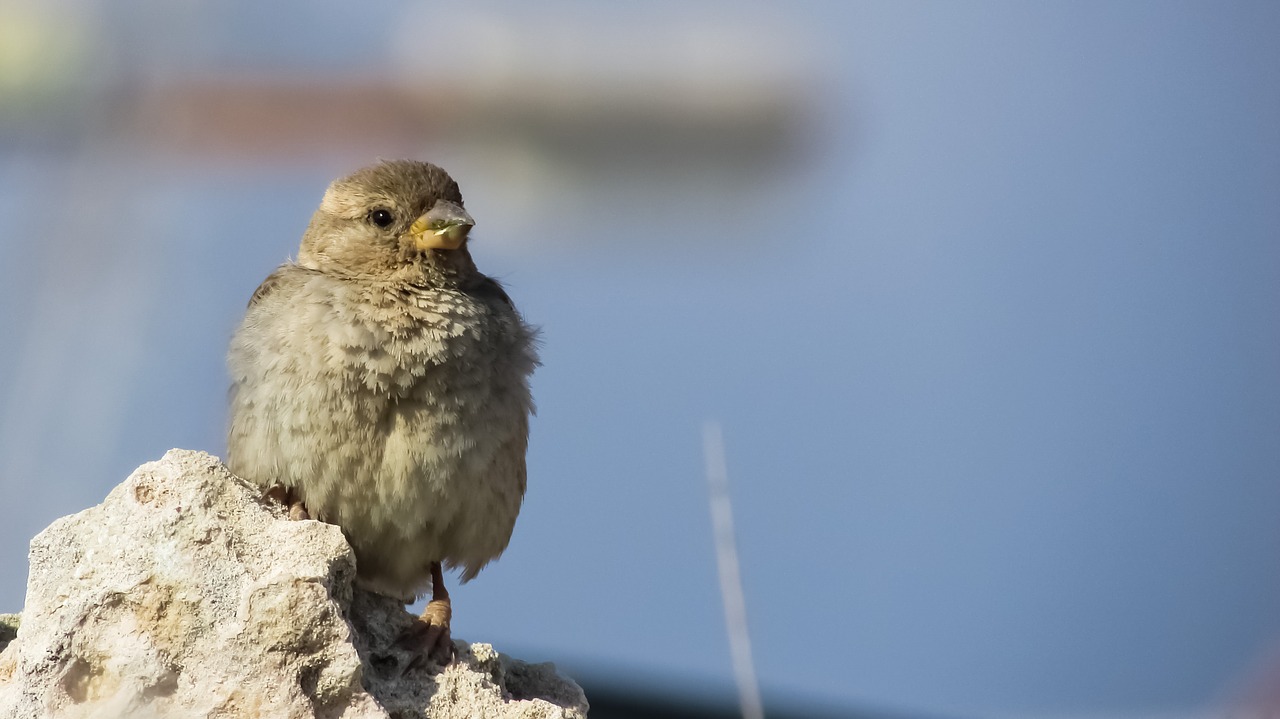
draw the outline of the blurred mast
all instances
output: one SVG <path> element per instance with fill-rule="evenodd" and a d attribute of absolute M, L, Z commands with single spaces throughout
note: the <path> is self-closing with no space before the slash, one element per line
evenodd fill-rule
<path fill-rule="evenodd" d="M 744 719 L 764 719 L 763 707 L 753 660 L 746 617 L 745 598 L 742 585 L 733 522 L 722 430 L 718 422 L 706 421 L 703 428 L 704 457 L 709 491 L 710 508 L 720 585 L 735 681 Z"/>

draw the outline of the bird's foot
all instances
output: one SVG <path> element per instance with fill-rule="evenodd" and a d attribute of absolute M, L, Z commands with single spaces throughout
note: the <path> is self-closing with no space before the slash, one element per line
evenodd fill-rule
<path fill-rule="evenodd" d="M 428 603 L 418 620 L 401 634 L 394 644 L 399 648 L 422 652 L 428 660 L 442 666 L 450 664 L 455 659 L 455 649 L 451 638 L 450 625 L 452 611 L 450 600 L 446 597 L 442 599 L 434 599 Z"/>
<path fill-rule="evenodd" d="M 263 492 L 263 498 L 281 505 L 288 506 L 289 490 L 282 485 L 276 484 Z"/>
<path fill-rule="evenodd" d="M 282 485 L 277 484 L 264 492 L 264 498 L 283 505 L 287 510 L 289 518 L 294 521 L 310 519 L 310 515 L 302 501 L 289 489 Z"/>

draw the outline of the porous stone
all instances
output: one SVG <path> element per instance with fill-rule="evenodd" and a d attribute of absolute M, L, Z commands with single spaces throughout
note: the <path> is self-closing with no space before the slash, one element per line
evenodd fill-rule
<path fill-rule="evenodd" d="M 443 670 L 428 664 L 420 654 L 396 647 L 394 641 L 414 619 L 399 602 L 355 588 L 354 555 L 338 527 L 313 521 L 291 521 L 251 485 L 231 475 L 216 458 L 203 453 L 175 450 L 137 470 L 98 506 L 54 522 L 32 541 L 30 578 L 20 628 L 0 657 L 0 718 L 168 718 L 407 719 L 411 717 L 586 717 L 587 703 L 580 687 L 545 664 L 527 664 L 497 653 L 488 645 L 457 642 L 458 660 Z"/>
<path fill-rule="evenodd" d="M 20 623 L 20 615 L 16 614 L 0 614 L 0 652 L 2 652 L 10 641 L 16 637 L 17 629 Z"/>

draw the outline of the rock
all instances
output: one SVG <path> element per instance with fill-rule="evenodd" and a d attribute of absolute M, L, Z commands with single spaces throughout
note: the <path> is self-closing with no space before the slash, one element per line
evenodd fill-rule
<path fill-rule="evenodd" d="M 16 637 L 16 633 L 20 622 L 20 615 L 16 614 L 0 614 L 0 652 L 2 652 L 10 641 Z"/>
<path fill-rule="evenodd" d="M 548 664 L 527 664 L 498 653 L 488 645 L 455 642 L 459 658 L 443 671 L 392 642 L 414 619 L 399 602 L 354 588 L 354 557 L 338 527 L 313 521 L 290 521 L 253 486 L 231 475 L 216 458 L 203 453 L 175 450 L 137 470 L 98 506 L 56 521 L 31 542 L 27 603 L 17 635 L 0 654 L 0 717 L 90 719 L 231 718 L 406 719 L 413 717 L 585 717 L 588 706 L 581 689 Z"/>

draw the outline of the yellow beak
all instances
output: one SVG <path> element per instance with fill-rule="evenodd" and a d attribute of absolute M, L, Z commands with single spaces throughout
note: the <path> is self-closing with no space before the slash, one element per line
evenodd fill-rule
<path fill-rule="evenodd" d="M 414 238 L 415 247 L 420 250 L 436 249 L 455 250 L 463 245 L 471 228 L 476 222 L 459 204 L 446 200 L 439 200 L 429 211 L 415 220 L 408 231 Z"/>

